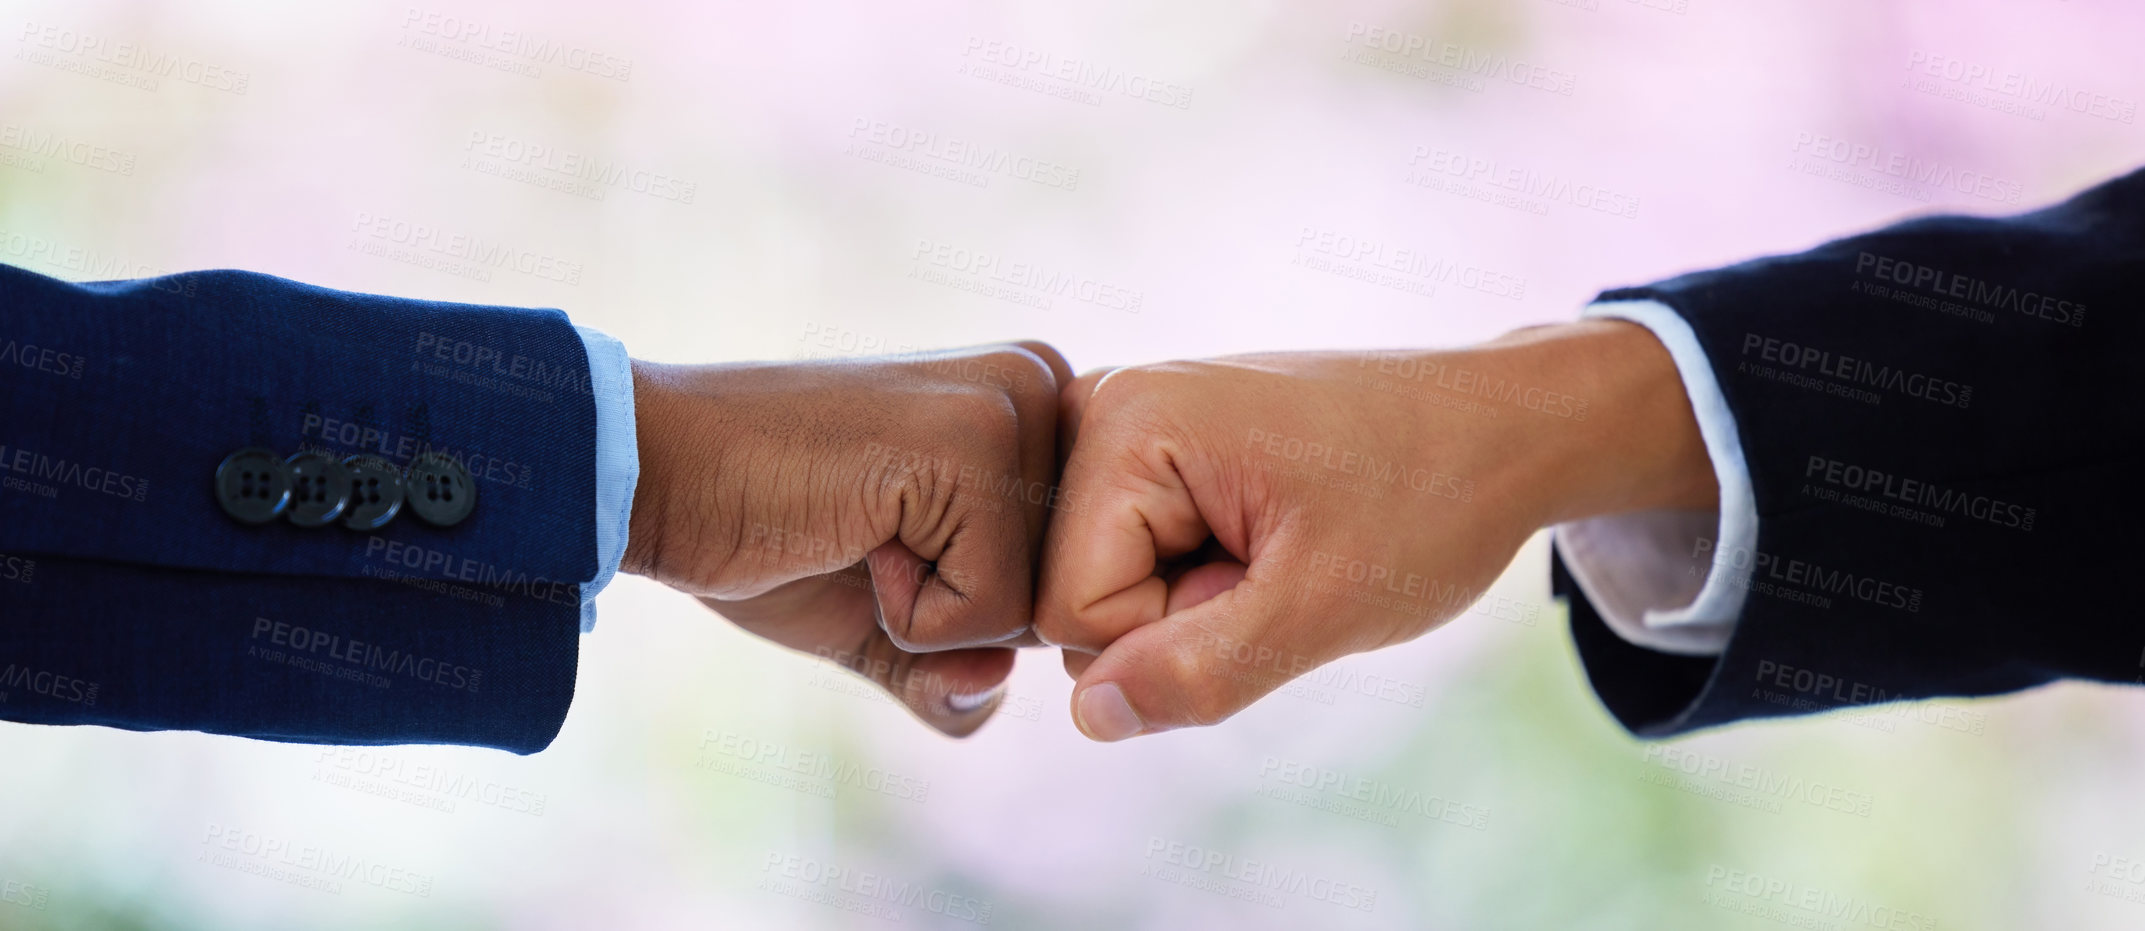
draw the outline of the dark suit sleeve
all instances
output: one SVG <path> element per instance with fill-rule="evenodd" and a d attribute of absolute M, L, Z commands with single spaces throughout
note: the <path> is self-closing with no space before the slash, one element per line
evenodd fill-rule
<path fill-rule="evenodd" d="M 94 724 L 138 730 L 185 729 L 279 740 L 356 744 L 457 742 L 533 753 L 555 737 L 572 696 L 578 649 L 579 584 L 594 578 L 594 402 L 585 347 L 560 312 L 450 304 L 338 292 L 242 271 L 205 271 L 137 281 L 72 284 L 0 265 L 0 719 L 45 724 Z M 244 447 L 382 457 L 399 466 L 434 452 L 460 460 L 474 480 L 477 509 L 455 527 L 431 527 L 407 512 L 377 531 L 240 524 L 221 510 L 212 476 L 224 457 Z"/>
<path fill-rule="evenodd" d="M 2002 694 L 2066 677 L 2132 683 L 2145 671 L 2145 626 L 2134 618 L 2126 592 L 2139 562 L 2140 476 L 2145 474 L 2144 316 L 2136 303 L 2145 289 L 2145 171 L 2103 184 L 2051 208 L 2006 218 L 1928 217 L 1814 248 L 1601 295 L 1603 300 L 1658 300 L 1688 320 L 1709 358 L 1742 439 L 1759 515 L 1757 545 L 1749 553 L 1713 548 L 1714 569 L 1749 567 L 1749 591 L 1731 641 L 1718 659 L 1669 656 L 1631 645 L 1611 632 L 1558 564 L 1557 591 L 1570 597 L 1576 647 L 1599 696 L 1624 725 L 1642 736 L 1664 736 L 1746 718 L 1795 714 L 1905 699 Z"/>

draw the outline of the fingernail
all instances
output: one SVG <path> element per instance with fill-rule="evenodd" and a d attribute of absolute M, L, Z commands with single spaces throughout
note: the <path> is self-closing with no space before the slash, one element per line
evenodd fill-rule
<path fill-rule="evenodd" d="M 988 704 L 1004 691 L 1006 684 L 1002 682 L 980 693 L 965 694 L 957 693 L 947 695 L 947 702 L 951 710 L 959 715 L 977 710 Z"/>
<path fill-rule="evenodd" d="M 1080 696 L 1076 706 L 1078 724 L 1083 732 L 1093 739 L 1106 742 L 1122 740 L 1139 734 L 1144 726 L 1115 683 L 1104 683 L 1085 690 Z"/>

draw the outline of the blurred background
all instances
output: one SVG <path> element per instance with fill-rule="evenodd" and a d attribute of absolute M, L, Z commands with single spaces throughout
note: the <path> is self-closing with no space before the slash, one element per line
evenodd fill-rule
<path fill-rule="evenodd" d="M 2007 212 L 2054 199 L 2139 164 L 2145 8 L 2112 0 L 1885 3 L 1845 0 L 1431 0 L 1418 2 L 684 3 L 473 0 L 141 3 L 0 0 L 0 261 L 78 280 L 233 266 L 361 292 L 562 308 L 649 359 L 687 361 L 836 357 L 1023 338 L 1052 340 L 1080 367 L 1254 350 L 1452 345 L 1571 316 L 1598 290 L 1813 243 L 1925 211 Z M 2145 700 L 2122 689 L 2066 685 L 2007 700 L 1884 708 L 1643 744 L 1620 732 L 1584 685 L 1537 539 L 1478 608 L 1419 642 L 1327 666 L 1215 729 L 1101 747 L 1076 734 L 1056 655 L 1024 654 L 1000 718 L 963 743 L 940 738 L 850 675 L 751 639 L 682 595 L 624 578 L 603 596 L 565 733 L 539 756 L 432 746 L 341 751 L 206 736 L 0 725 L 0 928 L 1634 928 L 1988 929 L 2145 927 Z M 1332 252 L 1340 241 L 1413 257 L 1396 269 Z"/>

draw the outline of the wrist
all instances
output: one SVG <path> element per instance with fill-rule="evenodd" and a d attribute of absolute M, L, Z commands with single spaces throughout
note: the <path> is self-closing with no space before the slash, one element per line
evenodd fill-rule
<path fill-rule="evenodd" d="M 641 460 L 641 481 L 633 502 L 628 542 L 620 571 L 646 576 L 694 594 L 720 595 L 726 568 L 744 542 L 744 528 L 758 513 L 755 500 L 790 500 L 791 494 L 769 486 L 780 482 L 783 470 L 767 460 L 769 422 L 781 423 L 781 405 L 768 403 L 796 390 L 767 376 L 782 371 L 782 366 L 753 364 L 665 365 L 632 360 L 636 408 L 637 446 Z"/>
<path fill-rule="evenodd" d="M 1522 497 L 1531 503 L 1538 527 L 1591 517 L 1648 510 L 1711 510 L 1718 507 L 1718 485 L 1688 395 L 1672 356 L 1649 329 L 1624 320 L 1592 319 L 1516 331 L 1473 350 L 1483 367 L 1499 370 L 1526 390 L 1569 396 L 1575 415 L 1499 417 L 1513 431 L 1507 442 L 1522 465 L 1514 473 L 1527 485 Z"/>
<path fill-rule="evenodd" d="M 670 387 L 670 376 L 664 367 L 633 358 L 630 363 L 635 409 L 636 446 L 641 475 L 631 508 L 626 548 L 619 571 L 651 577 L 659 576 L 669 498 L 675 486 L 669 475 L 666 438 L 672 434 L 676 406 Z"/>

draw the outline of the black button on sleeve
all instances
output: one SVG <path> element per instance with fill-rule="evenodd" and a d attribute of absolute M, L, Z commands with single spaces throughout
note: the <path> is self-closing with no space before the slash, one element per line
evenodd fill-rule
<path fill-rule="evenodd" d="M 344 526 L 350 530 L 367 531 L 380 529 L 394 520 L 405 504 L 405 489 L 401 471 L 387 460 L 374 456 L 353 456 L 342 462 L 351 479 L 350 507 L 344 518 Z"/>
<path fill-rule="evenodd" d="M 218 503 L 228 515 L 242 523 L 256 525 L 268 523 L 284 513 L 292 497 L 291 474 L 285 462 L 272 450 L 254 447 L 236 451 L 225 458 L 215 472 L 215 487 Z"/>
<path fill-rule="evenodd" d="M 287 461 L 291 477 L 292 501 L 287 515 L 294 525 L 310 528 L 326 526 L 341 517 L 350 502 L 352 477 L 338 460 L 318 452 L 301 452 L 290 457 Z"/>
<path fill-rule="evenodd" d="M 406 488 L 409 509 L 421 520 L 438 527 L 451 527 L 463 521 L 472 513 L 476 505 L 477 491 L 469 472 L 459 460 L 442 453 L 428 453 L 412 461 L 408 469 Z"/>

